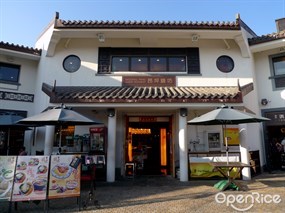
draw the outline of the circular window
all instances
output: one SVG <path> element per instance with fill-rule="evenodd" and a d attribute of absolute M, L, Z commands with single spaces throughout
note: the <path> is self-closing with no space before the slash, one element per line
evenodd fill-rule
<path fill-rule="evenodd" d="M 63 67 L 65 71 L 70 72 L 70 73 L 75 72 L 79 69 L 81 65 L 81 61 L 79 57 L 75 55 L 70 55 L 66 57 L 63 62 Z"/>
<path fill-rule="evenodd" d="M 222 72 L 226 73 L 231 72 L 234 68 L 234 62 L 232 58 L 228 56 L 224 55 L 222 56 L 221 56 L 217 59 L 216 64 L 217 68 Z"/>

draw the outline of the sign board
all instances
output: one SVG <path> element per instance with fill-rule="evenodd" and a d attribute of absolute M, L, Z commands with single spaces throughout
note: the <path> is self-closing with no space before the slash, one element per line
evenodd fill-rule
<path fill-rule="evenodd" d="M 163 87 L 176 86 L 176 77 L 174 76 L 123 76 L 122 81 L 122 85 L 125 86 L 134 86 L 138 87 L 151 86 L 161 86 Z"/>
<path fill-rule="evenodd" d="M 225 136 L 226 134 L 228 146 L 238 146 L 240 145 L 239 136 L 239 128 L 227 128 L 223 131 L 225 131 Z"/>
<path fill-rule="evenodd" d="M 227 158 L 226 157 L 216 156 L 214 157 L 189 157 L 190 167 L 190 172 L 191 170 L 190 177 L 193 178 L 208 178 L 219 177 L 223 177 L 219 171 L 213 171 L 214 167 L 209 163 L 212 162 L 226 162 L 227 160 Z M 239 156 L 229 156 L 229 162 L 239 162 Z M 230 173 L 231 177 L 236 173 L 236 169 L 234 168 Z"/>
<path fill-rule="evenodd" d="M 17 156 L 0 156 L 0 201 L 10 201 L 11 199 L 13 182 L 13 178 L 14 178 L 16 162 Z"/>
<path fill-rule="evenodd" d="M 80 161 L 81 157 L 80 155 L 52 155 L 51 158 L 50 169 L 50 173 L 48 195 L 49 199 L 57 198 L 70 197 L 80 197 L 80 179 L 81 165 Z"/>
<path fill-rule="evenodd" d="M 39 200 L 45 200 L 47 195 L 48 172 L 49 170 L 49 156 L 18 156 L 17 161 L 14 180 L 13 192 L 12 197 L 12 201 L 18 201 Z"/>

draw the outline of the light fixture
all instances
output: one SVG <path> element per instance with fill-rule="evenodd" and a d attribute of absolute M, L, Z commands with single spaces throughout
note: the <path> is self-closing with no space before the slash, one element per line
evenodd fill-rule
<path fill-rule="evenodd" d="M 188 115 L 188 112 L 186 108 L 180 108 L 180 116 L 185 117 Z"/>
<path fill-rule="evenodd" d="M 7 56 L 6 59 L 8 62 L 14 62 L 15 59 L 13 59 L 15 58 L 11 56 Z"/>
<path fill-rule="evenodd" d="M 192 34 L 192 42 L 197 42 L 198 41 L 200 36 L 196 34 Z"/>
<path fill-rule="evenodd" d="M 113 108 L 109 108 L 108 110 L 107 108 L 107 113 L 108 117 L 114 117 L 115 115 L 115 109 Z"/>
<path fill-rule="evenodd" d="M 97 33 L 97 37 L 99 41 L 100 42 L 105 42 L 105 37 L 103 33 L 99 33 L 98 35 Z"/>
<path fill-rule="evenodd" d="M 261 104 L 263 105 L 267 105 L 269 101 L 265 98 L 263 99 L 261 99 Z"/>

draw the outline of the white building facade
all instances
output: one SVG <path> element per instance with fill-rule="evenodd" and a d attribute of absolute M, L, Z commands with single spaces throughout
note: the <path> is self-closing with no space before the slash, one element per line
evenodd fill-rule
<path fill-rule="evenodd" d="M 140 166 L 140 172 L 147 174 L 177 175 L 178 168 L 180 181 L 188 181 L 190 176 L 189 163 L 190 156 L 224 156 L 225 148 L 221 126 L 188 126 L 187 121 L 224 104 L 243 110 L 266 116 L 269 105 L 280 110 L 282 106 L 278 92 L 272 89 L 272 79 L 268 81 L 268 56 L 278 54 L 282 43 L 274 48 L 266 47 L 264 51 L 257 48 L 262 45 L 252 43 L 259 38 L 238 16 L 234 22 L 141 22 L 75 21 L 61 20 L 58 13 L 39 38 L 34 49 L 1 42 L 0 66 L 7 67 L 18 66 L 20 74 L 16 86 L 6 79 L 0 79 L 1 93 L 31 94 L 34 98 L 30 102 L 10 100 L 2 97 L 0 111 L 25 111 L 27 116 L 38 114 L 48 107 L 57 106 L 64 103 L 87 117 L 101 120 L 103 125 L 65 127 L 73 133 L 66 138 L 65 152 L 80 152 L 89 151 L 89 147 L 76 148 L 75 136 L 90 136 L 90 128 L 105 127 L 106 180 L 112 183 L 118 176 L 125 175 L 125 163 L 134 162 Z M 233 143 L 229 151 L 238 154 L 240 162 L 251 163 L 248 154 L 252 151 L 258 151 L 260 168 L 266 164 L 266 137 L 262 123 L 228 126 L 229 130 L 240 135 L 237 143 Z M 26 131 L 24 144 L 31 155 L 40 150 L 48 155 L 57 150 L 56 127 L 47 126 L 37 128 L 31 131 Z M 213 147 L 209 146 L 209 136 L 218 133 L 218 145 Z M 261 105 L 260 101 L 263 97 L 271 100 L 268 105 Z M 245 169 L 244 177 L 250 179 L 251 173 Z M 28 49 L 35 51 L 26 53 Z"/>

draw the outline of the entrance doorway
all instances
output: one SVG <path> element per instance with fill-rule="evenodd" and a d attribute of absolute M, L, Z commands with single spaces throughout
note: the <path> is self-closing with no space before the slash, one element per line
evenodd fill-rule
<path fill-rule="evenodd" d="M 267 131 L 266 131 L 268 136 L 267 153 L 268 162 L 269 170 L 280 170 L 282 167 L 282 160 L 283 148 L 281 145 L 281 141 L 285 138 L 285 126 L 283 125 L 279 125 L 281 126 L 267 126 Z"/>
<path fill-rule="evenodd" d="M 172 157 L 170 153 L 171 148 L 170 144 L 171 134 L 170 135 L 171 126 L 170 117 L 164 117 L 164 119 L 158 119 L 162 117 L 129 117 L 127 127 L 127 133 L 128 137 L 126 147 L 126 158 L 128 162 L 134 162 L 136 166 L 136 175 L 166 175 L 170 174 L 171 170 L 171 165 Z"/>

